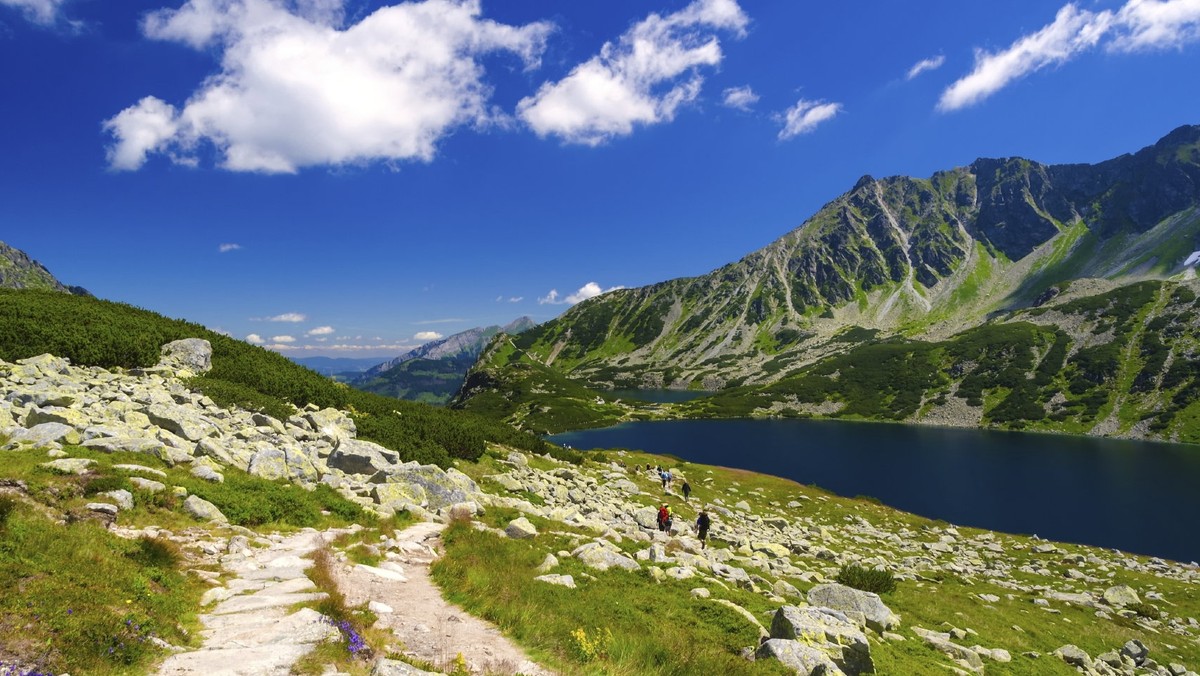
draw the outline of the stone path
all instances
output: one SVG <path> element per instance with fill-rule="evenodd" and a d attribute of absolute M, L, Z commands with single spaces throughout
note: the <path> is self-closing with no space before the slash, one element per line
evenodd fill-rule
<path fill-rule="evenodd" d="M 288 612 L 294 604 L 324 598 L 305 574 L 313 562 L 303 557 L 321 547 L 325 541 L 322 532 L 308 529 L 288 537 L 274 536 L 272 545 L 266 548 L 251 548 L 244 538 L 231 540 L 228 554 L 222 558 L 225 570 L 236 575 L 225 587 L 214 588 L 205 594 L 201 605 L 217 604 L 201 617 L 204 640 L 201 649 L 176 654 L 166 660 L 157 673 L 163 676 L 197 675 L 260 676 L 289 674 L 294 663 L 320 642 L 337 636 L 337 629 L 325 622 L 321 614 L 311 609 Z"/>
<path fill-rule="evenodd" d="M 350 606 L 371 603 L 380 619 L 377 626 L 390 629 L 403 644 L 403 652 L 410 657 L 452 669 L 457 655 L 461 653 L 471 673 L 504 674 L 524 674 L 530 676 L 549 676 L 553 673 L 533 663 L 523 651 L 505 637 L 493 625 L 470 615 L 445 600 L 429 577 L 429 566 L 436 559 L 443 524 L 422 522 L 399 532 L 387 548 L 387 561 L 375 567 L 345 563 L 334 568 L 338 586 Z M 394 611 L 388 613 L 379 603 Z"/>

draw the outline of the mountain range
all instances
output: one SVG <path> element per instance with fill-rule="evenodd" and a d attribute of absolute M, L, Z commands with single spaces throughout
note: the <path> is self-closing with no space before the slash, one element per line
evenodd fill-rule
<path fill-rule="evenodd" d="M 426 343 L 395 358 L 371 367 L 361 374 L 349 379 L 349 384 L 358 389 L 397 398 L 434 404 L 445 404 L 460 387 L 468 371 L 491 339 L 498 334 L 516 335 L 536 325 L 531 318 L 523 316 L 504 326 L 497 325 L 473 328 L 444 338 Z"/>
<path fill-rule="evenodd" d="M 1143 150 L 1096 164 L 1045 165 L 1022 158 L 984 159 L 925 178 L 865 178 L 774 243 L 707 274 L 611 292 L 584 302 L 511 342 L 495 344 L 469 377 L 457 405 L 486 409 L 529 425 L 551 428 L 644 415 L 635 404 L 611 408 L 602 391 L 618 387 L 720 390 L 722 395 L 667 409 L 671 415 L 834 415 L 972 424 L 1002 424 L 1080 432 L 1190 439 L 1193 433 L 1176 417 L 1191 404 L 1190 367 L 1194 338 L 1190 253 L 1200 246 L 1200 126 L 1183 126 Z M 906 353 L 906 370 L 892 375 L 935 374 L 925 381 L 887 384 L 884 372 L 860 382 L 842 377 L 854 364 L 876 372 L 881 349 Z M 1018 419 L 990 414 L 1019 390 L 1022 403 L 1041 406 L 1042 415 Z M 983 373 L 993 361 L 997 372 L 1024 366 L 1024 378 L 1039 385 L 1034 397 L 1012 372 L 999 380 Z M 1136 381 L 1153 384 L 1152 391 L 1133 397 L 1115 391 Z M 1089 360 L 1097 350 L 1106 353 L 1103 369 Z M 972 410 L 950 414 L 940 409 L 961 404 Z M 914 405 L 897 405 L 887 391 Z M 549 391 L 566 396 L 552 403 Z"/>

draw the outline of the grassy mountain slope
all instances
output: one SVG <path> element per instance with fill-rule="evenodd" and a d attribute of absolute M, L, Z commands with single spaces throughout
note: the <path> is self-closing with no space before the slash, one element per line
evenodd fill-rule
<path fill-rule="evenodd" d="M 706 275 L 611 292 L 577 305 L 562 316 L 523 335 L 517 345 L 535 360 L 597 388 L 660 387 L 720 389 L 734 382 L 767 383 L 786 374 L 767 366 L 785 354 L 798 368 L 830 354 L 821 347 L 849 325 L 911 337 L 946 337 L 981 323 L 997 312 L 1027 306 L 1070 280 L 1093 277 L 1130 281 L 1176 274 L 1200 235 L 1200 126 L 1181 127 L 1150 148 L 1096 165 L 1043 165 L 1024 159 L 979 160 L 967 167 L 937 173 L 928 179 L 864 177 L 847 193 L 829 203 L 799 227 L 768 246 Z"/>
<path fill-rule="evenodd" d="M 541 440 L 473 414 L 437 408 L 357 391 L 316 374 L 280 355 L 213 332 L 195 324 L 167 318 L 132 306 L 53 292 L 0 290 L 0 358 L 8 361 L 48 353 L 69 358 L 73 364 L 129 368 L 152 366 L 158 361 L 160 346 L 173 340 L 196 336 L 208 340 L 213 346 L 213 368 L 208 374 L 192 379 L 191 384 L 221 404 L 235 403 L 286 418 L 293 408 L 311 404 L 351 411 L 361 436 L 398 451 L 404 459 L 447 465 L 452 457 L 473 458 L 482 453 L 486 440 L 541 452 L 546 446 Z"/>

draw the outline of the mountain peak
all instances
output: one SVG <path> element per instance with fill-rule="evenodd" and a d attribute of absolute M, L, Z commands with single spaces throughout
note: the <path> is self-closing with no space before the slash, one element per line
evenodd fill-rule
<path fill-rule="evenodd" d="M 55 278 L 43 264 L 33 259 L 25 252 L 0 242 L 0 288 L 53 290 L 78 295 L 91 295 L 81 287 L 65 285 Z"/>

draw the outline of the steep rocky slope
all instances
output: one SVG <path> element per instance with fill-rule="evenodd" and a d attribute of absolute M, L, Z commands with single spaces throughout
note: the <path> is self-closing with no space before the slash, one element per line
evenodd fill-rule
<path fill-rule="evenodd" d="M 940 172 L 927 179 L 863 177 L 850 191 L 829 203 L 799 227 L 768 246 L 709 274 L 604 294 L 527 333 L 516 344 L 535 360 L 597 387 L 672 387 L 718 389 L 739 378 L 752 377 L 779 354 L 794 355 L 796 363 L 810 363 L 826 353 L 819 345 L 849 325 L 901 335 L 943 337 L 984 322 L 991 313 L 1029 305 L 1058 284 L 1082 278 L 1126 280 L 1177 274 L 1200 234 L 1200 126 L 1178 128 L 1151 147 L 1095 165 L 1043 165 L 1021 158 L 981 159 L 966 167 Z"/>
<path fill-rule="evenodd" d="M 27 289 L 45 289 L 83 295 L 89 295 L 87 291 L 81 287 L 64 285 L 49 272 L 44 265 L 28 256 L 29 255 L 0 241 L 0 288 Z"/>

